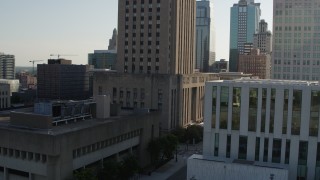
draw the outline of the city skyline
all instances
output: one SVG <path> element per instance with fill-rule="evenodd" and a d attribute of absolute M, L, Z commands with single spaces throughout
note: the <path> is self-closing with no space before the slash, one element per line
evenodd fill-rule
<path fill-rule="evenodd" d="M 0 8 L 0 20 L 5 24 L 0 35 L 0 52 L 16 55 L 16 66 L 32 66 L 31 60 L 46 60 L 50 58 L 50 54 L 70 54 L 78 56 L 64 57 L 67 59 L 72 59 L 75 64 L 87 64 L 89 53 L 96 49 L 108 49 L 108 41 L 112 36 L 113 29 L 117 28 L 118 4 L 118 0 L 110 0 L 108 1 L 98 0 L 94 3 L 82 0 L 74 1 L 56 1 L 52 2 L 46 1 L 34 0 L 32 4 L 29 2 L 21 2 L 17 0 L 12 0 L 3 2 Z M 229 38 L 230 16 L 230 9 L 234 3 L 238 3 L 238 0 L 226 1 L 228 2 L 215 0 L 214 3 L 214 9 L 216 32 L 217 56 L 216 60 L 229 58 Z M 272 0 L 264 1 L 260 0 L 256 3 L 261 3 L 262 14 L 261 19 L 265 19 L 268 24 L 272 31 L 272 8 L 273 4 Z"/>

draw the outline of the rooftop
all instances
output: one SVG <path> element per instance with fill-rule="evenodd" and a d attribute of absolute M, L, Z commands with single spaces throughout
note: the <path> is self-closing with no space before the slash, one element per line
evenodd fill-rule
<path fill-rule="evenodd" d="M 303 86 L 319 86 L 319 82 L 317 81 L 306 81 L 288 80 L 283 80 L 265 79 L 250 79 L 244 78 L 244 79 L 226 80 L 209 81 L 212 83 L 216 82 L 225 83 L 238 83 L 255 84 L 261 84 L 278 85 L 286 85 Z"/>
<path fill-rule="evenodd" d="M 224 163 L 229 164 L 239 164 L 249 166 L 253 166 L 270 168 L 281 169 L 289 169 L 289 166 L 284 164 L 273 163 L 269 163 L 252 161 L 243 160 L 231 159 L 220 157 L 209 156 L 199 155 L 194 154 L 194 155 L 191 156 L 190 159 L 196 159 L 206 161 L 211 161 Z"/>
<path fill-rule="evenodd" d="M 11 125 L 10 122 L 10 117 L 0 117 L 0 130 L 7 130 L 25 132 L 35 134 L 47 135 L 51 135 L 54 136 L 77 131 L 93 127 L 100 126 L 117 121 L 120 121 L 124 119 L 130 119 L 134 120 L 137 117 L 141 118 L 141 116 L 146 115 L 151 113 L 138 114 L 140 115 L 138 116 L 133 116 L 133 115 L 138 113 L 132 110 L 124 110 L 122 111 L 121 111 L 120 115 L 112 117 L 105 119 L 97 119 L 95 118 L 73 122 L 74 121 L 68 121 L 68 123 L 62 125 L 56 126 L 52 126 L 52 128 L 50 129 L 37 129 L 25 127 L 20 127 Z"/>

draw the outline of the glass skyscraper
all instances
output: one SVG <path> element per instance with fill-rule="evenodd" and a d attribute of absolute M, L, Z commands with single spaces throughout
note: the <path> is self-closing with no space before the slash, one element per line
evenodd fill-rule
<path fill-rule="evenodd" d="M 213 3 L 208 0 L 202 0 L 197 2 L 196 27 L 196 57 L 195 68 L 200 70 L 202 72 L 206 72 L 211 71 L 212 66 L 215 60 L 215 36 L 213 8 Z"/>
<path fill-rule="evenodd" d="M 260 7 L 260 3 L 254 3 L 254 0 L 240 0 L 238 4 L 234 4 L 231 8 L 230 27 L 230 41 L 229 64 L 229 72 L 238 72 L 238 64 L 239 54 L 243 54 L 244 50 L 244 43 L 253 43 L 253 35 L 258 32 L 259 28 L 259 24 L 261 12 Z"/>

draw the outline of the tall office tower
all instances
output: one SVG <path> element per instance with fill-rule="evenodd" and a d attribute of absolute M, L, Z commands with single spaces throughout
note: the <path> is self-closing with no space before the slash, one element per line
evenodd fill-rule
<path fill-rule="evenodd" d="M 113 34 L 111 39 L 109 39 L 108 51 L 109 50 L 117 50 L 117 39 L 118 33 L 117 35 L 117 31 L 116 27 L 113 31 Z"/>
<path fill-rule="evenodd" d="M 196 57 L 195 68 L 200 70 L 200 72 L 209 72 L 212 66 L 215 61 L 215 36 L 213 8 L 213 3 L 208 0 L 202 0 L 196 2 L 197 6 L 196 21 Z"/>
<path fill-rule="evenodd" d="M 254 33 L 254 37 L 253 48 L 260 49 L 260 52 L 263 53 L 267 53 L 271 54 L 272 50 L 272 35 L 270 31 L 268 29 L 268 23 L 264 21 L 266 20 L 261 20 L 259 24 L 259 32 L 255 34 Z"/>
<path fill-rule="evenodd" d="M 320 72 L 320 4 L 319 0 L 310 0 L 306 1 L 302 0 L 274 0 L 273 17 L 273 30 L 274 34 L 273 39 L 273 49 L 272 72 L 272 78 L 277 79 L 304 80 L 319 80 Z"/>
<path fill-rule="evenodd" d="M 119 104 L 124 108 L 146 109 L 150 109 L 159 111 L 161 131 L 169 131 L 174 129 L 178 126 L 185 126 L 193 122 L 201 122 L 203 119 L 203 105 L 204 85 L 205 81 L 219 78 L 215 74 L 208 74 L 194 73 L 196 17 L 196 0 L 118 0 L 118 13 L 118 51 L 116 67 L 117 72 L 106 72 L 98 71 L 94 72 L 94 79 L 93 92 L 94 96 L 105 94 L 111 94 L 112 102 Z"/>
<path fill-rule="evenodd" d="M 49 59 L 47 64 L 38 64 L 37 68 L 38 82 L 38 98 L 45 100 L 83 100 L 89 98 L 89 65 L 75 65 L 71 64 L 71 60 L 59 59 L 55 60 Z"/>
<path fill-rule="evenodd" d="M 14 55 L 10 55 L 2 53 L 0 53 L 0 79 L 15 79 L 15 59 Z"/>
<path fill-rule="evenodd" d="M 195 55 L 194 51 L 195 29 L 195 16 L 196 4 L 194 0 L 187 1 L 183 0 L 119 0 L 118 24 L 119 28 L 118 43 L 118 55 L 117 68 L 118 72 L 130 73 L 135 74 L 141 73 L 146 74 L 152 74 L 156 73 L 163 74 L 188 74 L 193 73 L 194 67 L 194 59 Z"/>
<path fill-rule="evenodd" d="M 261 12 L 260 7 L 260 3 L 254 3 L 254 0 L 240 0 L 238 4 L 234 4 L 231 8 L 230 31 L 230 41 L 229 64 L 229 72 L 238 72 L 238 64 L 239 54 L 244 54 L 244 43 L 253 43 L 253 35 L 258 32 Z"/>

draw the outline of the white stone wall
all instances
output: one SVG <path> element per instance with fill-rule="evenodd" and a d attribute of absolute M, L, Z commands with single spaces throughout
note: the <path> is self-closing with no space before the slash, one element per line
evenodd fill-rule
<path fill-rule="evenodd" d="M 285 164 L 285 157 L 286 139 L 291 141 L 290 148 L 289 173 L 290 179 L 295 179 L 297 175 L 299 148 L 299 141 L 308 141 L 307 178 L 314 180 L 317 150 L 317 144 L 320 138 L 319 133 L 317 137 L 309 136 L 309 123 L 310 115 L 311 91 L 315 90 L 320 91 L 320 86 L 317 84 L 309 84 L 305 82 L 276 81 L 270 80 L 246 81 L 237 80 L 233 81 L 213 81 L 206 84 L 205 104 L 204 139 L 203 151 L 205 155 L 214 156 L 215 133 L 219 133 L 219 157 L 226 157 L 227 136 L 231 134 L 231 159 L 238 159 L 239 140 L 239 136 L 247 136 L 247 160 L 255 160 L 255 149 L 256 137 L 260 138 L 259 162 L 263 162 L 264 139 L 269 138 L 268 151 L 268 163 L 271 163 L 272 159 L 273 139 L 281 139 L 281 159 L 280 164 Z M 291 135 L 292 111 L 293 90 L 302 90 L 301 120 L 300 135 Z M 229 86 L 229 96 L 228 129 L 219 129 L 219 115 L 220 109 L 219 105 L 220 99 L 220 86 Z M 231 106 L 232 104 L 232 91 L 233 87 L 241 87 L 241 109 L 240 130 L 238 131 L 231 130 L 232 116 Z M 249 100 L 249 92 L 250 88 L 258 88 L 258 110 L 256 132 L 248 132 L 248 126 Z M 289 103 L 287 127 L 287 133 L 283 134 L 282 132 L 283 118 L 283 106 L 284 90 L 289 88 Z M 271 88 L 276 88 L 275 108 L 274 129 L 274 133 L 269 133 L 270 115 L 270 104 Z M 265 132 L 260 132 L 261 126 L 262 88 L 267 88 L 267 99 L 265 127 Z M 217 86 L 217 93 L 216 126 L 215 130 L 211 128 L 212 110 L 212 87 Z"/>

